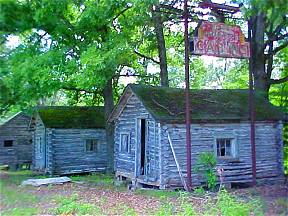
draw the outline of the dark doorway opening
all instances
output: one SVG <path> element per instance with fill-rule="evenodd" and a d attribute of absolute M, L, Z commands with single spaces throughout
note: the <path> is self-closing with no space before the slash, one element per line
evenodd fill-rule
<path fill-rule="evenodd" d="M 141 119 L 141 160 L 140 165 L 141 163 L 140 170 L 140 175 L 144 175 L 145 173 L 145 154 L 146 150 L 145 148 L 146 132 L 146 121 L 145 119 Z"/>

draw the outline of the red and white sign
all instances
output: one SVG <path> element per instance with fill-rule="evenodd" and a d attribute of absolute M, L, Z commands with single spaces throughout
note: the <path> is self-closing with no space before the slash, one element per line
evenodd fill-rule
<path fill-rule="evenodd" d="M 239 26 L 230 26 L 223 23 L 213 23 L 206 21 L 201 23 L 198 29 L 197 36 L 193 38 L 193 43 L 191 46 L 193 54 L 200 55 L 207 55 L 220 57 L 237 58 L 250 58 L 250 43 L 245 41 L 245 37 L 241 30 Z"/>

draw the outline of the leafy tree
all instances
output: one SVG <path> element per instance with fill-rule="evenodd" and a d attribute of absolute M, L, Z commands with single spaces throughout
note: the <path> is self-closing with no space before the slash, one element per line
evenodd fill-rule
<path fill-rule="evenodd" d="M 255 82 L 255 88 L 264 92 L 265 92 L 267 97 L 271 85 L 284 83 L 288 81 L 288 75 L 274 79 L 272 72 L 274 71 L 275 59 L 278 53 L 282 52 L 288 45 L 288 14 L 287 16 L 288 6 L 287 1 L 283 0 L 275 1 L 250 0 L 246 2 L 245 15 L 249 20 L 252 32 L 251 39 L 251 45 L 252 49 L 251 58 L 251 69 L 253 73 Z"/>
<path fill-rule="evenodd" d="M 77 103 L 85 96 L 89 95 L 93 101 L 100 97 L 104 99 L 106 118 L 113 108 L 113 82 L 119 74 L 122 67 L 129 64 L 134 60 L 133 51 L 129 45 L 133 40 L 134 22 L 123 15 L 130 12 L 131 6 L 128 2 L 123 0 L 115 1 L 80 1 L 76 0 L 52 1 L 43 0 L 39 1 L 1 1 L 1 8 L 5 11 L 1 19 L 1 30 L 3 42 L 9 34 L 21 35 L 22 44 L 14 50 L 3 50 L 1 54 L 5 58 L 5 63 L 1 70 L 1 89 L 5 89 L 1 94 L 1 98 L 9 98 L 2 102 L 1 107 L 7 108 L 11 105 L 17 104 L 23 107 L 31 106 L 45 97 L 50 97 L 58 91 L 67 92 L 69 97 Z M 108 151 L 113 157 L 113 128 L 107 124 L 108 137 Z M 17 10 L 18 17 L 11 16 Z M 109 165 L 113 167 L 113 159 Z"/>

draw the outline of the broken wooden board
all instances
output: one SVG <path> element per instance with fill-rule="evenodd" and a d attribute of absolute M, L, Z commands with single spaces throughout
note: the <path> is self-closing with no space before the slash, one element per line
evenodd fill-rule
<path fill-rule="evenodd" d="M 31 185 L 33 186 L 37 186 L 53 184 L 62 184 L 64 183 L 71 182 L 71 179 L 67 177 L 57 177 L 55 178 L 36 179 L 30 179 L 26 180 L 21 183 L 21 186 Z"/>

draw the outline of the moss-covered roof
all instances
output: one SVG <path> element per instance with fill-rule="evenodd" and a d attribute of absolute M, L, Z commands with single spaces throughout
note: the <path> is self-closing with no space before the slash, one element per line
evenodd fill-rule
<path fill-rule="evenodd" d="M 232 121 L 245 120 L 249 120 L 248 102 L 249 92 L 248 90 L 230 90 L 224 89 L 218 90 L 205 89 L 201 90 L 190 90 L 191 114 L 191 120 L 195 122 L 202 122 L 227 120 Z M 126 87 L 131 89 L 137 96 L 141 100 L 143 104 L 156 120 L 164 122 L 184 122 L 185 116 L 185 104 L 184 89 L 161 87 L 157 87 L 142 85 L 131 84 Z M 255 102 L 256 120 L 262 121 L 265 120 L 278 120 L 283 119 L 283 113 L 278 109 L 280 108 L 274 106 L 265 99 L 259 93 L 255 93 Z"/>
<path fill-rule="evenodd" d="M 91 107 L 69 106 L 41 106 L 36 108 L 36 110 L 44 124 L 48 128 L 61 128 L 66 129 L 71 128 L 105 128 L 105 124 L 104 109 L 103 107 Z"/>

